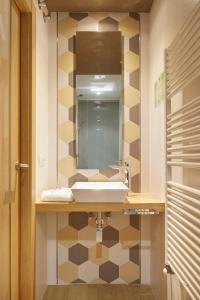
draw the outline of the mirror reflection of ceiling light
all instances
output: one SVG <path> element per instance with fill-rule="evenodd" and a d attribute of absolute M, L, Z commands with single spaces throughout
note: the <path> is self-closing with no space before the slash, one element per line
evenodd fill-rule
<path fill-rule="evenodd" d="M 103 86 L 95 86 L 90 88 L 90 91 L 93 92 L 109 92 L 113 91 L 113 85 L 107 85 Z"/>
<path fill-rule="evenodd" d="M 93 77 L 97 80 L 105 79 L 106 77 L 106 75 L 96 75 Z"/>
<path fill-rule="evenodd" d="M 99 91 L 96 92 L 97 95 L 101 95 L 101 92 Z"/>

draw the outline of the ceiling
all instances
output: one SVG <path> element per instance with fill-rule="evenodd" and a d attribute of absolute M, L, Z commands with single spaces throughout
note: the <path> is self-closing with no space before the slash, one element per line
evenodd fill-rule
<path fill-rule="evenodd" d="M 60 11 L 75 12 L 149 12 L 151 8 L 153 1 L 154 0 L 46 0 L 47 7 L 50 12 Z"/>
<path fill-rule="evenodd" d="M 119 101 L 121 97 L 122 82 L 122 78 L 121 75 L 77 75 L 76 78 L 76 95 L 79 101 Z"/>

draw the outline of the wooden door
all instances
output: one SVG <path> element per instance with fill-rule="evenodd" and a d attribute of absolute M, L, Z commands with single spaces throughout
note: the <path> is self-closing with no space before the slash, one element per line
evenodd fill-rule
<path fill-rule="evenodd" d="M 10 57 L 9 53 L 10 45 L 10 1 L 6 0 L 4 1 L 0 1 L 0 70 L 0 300 L 10 300 L 10 222 L 9 185 L 9 163 L 10 165 L 9 156 L 9 95 L 10 79 L 9 81 Z"/>
<path fill-rule="evenodd" d="M 11 106 L 10 110 L 11 122 L 10 141 L 11 149 L 11 168 L 10 172 L 11 178 L 11 300 L 19 300 L 19 259 L 20 237 L 19 233 L 20 231 L 20 195 L 19 191 L 20 183 L 20 171 L 16 167 L 16 163 L 20 161 L 20 13 L 18 8 L 13 1 L 12 5 L 11 14 L 12 21 L 11 19 Z"/>

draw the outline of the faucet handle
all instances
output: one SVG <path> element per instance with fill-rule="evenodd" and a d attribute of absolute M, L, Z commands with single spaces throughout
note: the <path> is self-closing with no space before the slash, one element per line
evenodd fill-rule
<path fill-rule="evenodd" d="M 120 160 L 115 162 L 118 163 L 119 166 L 124 166 L 128 167 L 129 165 L 129 163 L 124 160 Z"/>

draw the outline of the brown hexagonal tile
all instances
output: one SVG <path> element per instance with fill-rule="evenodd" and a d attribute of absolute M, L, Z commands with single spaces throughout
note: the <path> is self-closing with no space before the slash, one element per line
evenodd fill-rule
<path fill-rule="evenodd" d="M 69 145 L 69 155 L 75 158 L 76 156 L 76 140 L 71 141 L 68 145 Z"/>
<path fill-rule="evenodd" d="M 139 38 L 139 34 L 135 35 L 134 37 L 130 38 L 129 43 L 129 47 L 130 51 L 131 51 L 139 55 L 140 49 Z"/>
<path fill-rule="evenodd" d="M 99 24 L 99 30 L 102 31 L 117 31 L 118 29 L 118 22 L 114 19 L 110 17 L 106 17 L 106 18 L 100 21 Z"/>
<path fill-rule="evenodd" d="M 87 248 L 79 243 L 69 248 L 69 261 L 73 262 L 74 264 L 79 265 L 83 263 L 88 260 L 88 248 Z"/>
<path fill-rule="evenodd" d="M 74 176 L 70 177 L 69 176 L 68 183 L 69 187 L 72 187 L 73 184 L 77 182 L 84 182 L 88 181 L 88 178 L 85 176 L 79 173 L 75 174 Z"/>
<path fill-rule="evenodd" d="M 70 212 L 69 215 L 69 225 L 73 227 L 78 230 L 82 229 L 83 228 L 88 225 L 88 214 L 84 212 Z"/>
<path fill-rule="evenodd" d="M 118 172 L 119 174 L 119 171 L 108 167 L 109 168 L 104 169 L 100 169 L 99 172 L 100 173 L 108 178 L 109 178 L 117 174 Z"/>
<path fill-rule="evenodd" d="M 115 264 L 110 261 L 105 262 L 107 263 L 102 264 L 99 268 L 99 277 L 103 280 L 108 283 L 110 283 L 118 278 L 119 278 L 119 266 Z"/>
<path fill-rule="evenodd" d="M 74 88 L 75 88 L 75 82 L 76 84 L 75 76 L 75 72 L 73 71 L 74 72 L 70 72 L 69 75 L 69 85 Z"/>
<path fill-rule="evenodd" d="M 113 246 L 117 243 L 119 242 L 119 231 L 111 226 L 106 226 L 108 227 L 103 228 L 103 239 L 102 244 L 109 248 Z"/>
<path fill-rule="evenodd" d="M 57 235 L 57 239 L 59 243 L 68 248 L 76 243 L 77 243 L 78 237 L 78 231 L 72 227 L 71 226 L 67 226 L 62 229 L 58 231 Z"/>
<path fill-rule="evenodd" d="M 87 283 L 81 279 L 77 278 L 77 279 L 71 282 L 72 283 L 80 284 L 83 283 Z"/>
<path fill-rule="evenodd" d="M 140 139 L 139 139 L 135 141 L 130 144 L 130 155 L 139 160 L 141 155 L 140 154 Z"/>
<path fill-rule="evenodd" d="M 74 105 L 70 107 L 69 110 L 69 120 L 74 123 L 76 122 L 76 106 Z"/>
<path fill-rule="evenodd" d="M 131 121 L 138 125 L 140 124 L 140 104 L 138 104 L 134 106 L 130 109 L 130 121 Z"/>
<path fill-rule="evenodd" d="M 130 261 L 134 262 L 135 264 L 140 265 L 140 249 L 139 244 L 138 244 L 134 246 L 129 249 L 129 255 Z"/>
<path fill-rule="evenodd" d="M 139 90 L 140 88 L 140 71 L 141 70 L 138 69 L 134 70 L 134 71 L 130 73 L 130 85 L 135 88 Z"/>
<path fill-rule="evenodd" d="M 140 19 L 140 15 L 138 13 L 134 12 L 130 12 L 129 15 L 130 17 L 134 19 L 139 21 Z"/>
<path fill-rule="evenodd" d="M 87 17 L 88 15 L 88 13 L 69 13 L 69 16 L 77 21 L 79 21 Z"/>
<path fill-rule="evenodd" d="M 120 230 L 119 235 L 120 241 L 122 245 L 123 248 L 129 248 L 134 246 L 139 243 L 140 239 L 140 231 L 131 226 L 127 226 L 127 227 Z"/>
<path fill-rule="evenodd" d="M 138 193 L 140 192 L 140 174 L 138 174 L 132 177 L 131 178 L 131 188 L 133 192 Z"/>
<path fill-rule="evenodd" d="M 75 53 L 75 45 L 76 41 L 75 36 L 71 36 L 73 37 L 69 38 L 68 43 L 68 50 L 73 53 Z"/>
<path fill-rule="evenodd" d="M 139 230 L 140 228 L 140 216 L 138 215 L 131 215 L 130 218 L 130 224 L 133 228 L 134 227 Z"/>

